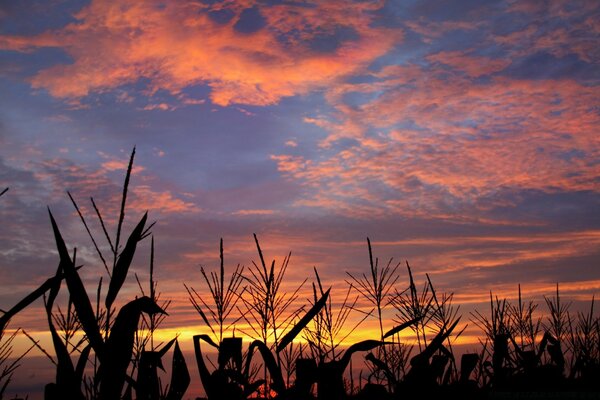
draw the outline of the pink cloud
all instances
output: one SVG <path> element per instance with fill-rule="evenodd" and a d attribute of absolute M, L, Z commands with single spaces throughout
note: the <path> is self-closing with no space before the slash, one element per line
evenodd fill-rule
<path fill-rule="evenodd" d="M 600 103 L 600 96 L 596 88 L 580 84 L 572 80 L 516 80 L 500 77 L 484 83 L 473 83 L 468 75 L 479 75 L 481 68 L 477 65 L 466 76 L 455 74 L 449 75 L 440 67 L 428 69 L 413 66 L 389 67 L 376 74 L 381 80 L 374 83 L 338 85 L 327 93 L 327 99 L 336 109 L 335 118 L 325 116 L 304 119 L 327 130 L 329 135 L 323 142 L 324 150 L 316 159 L 309 160 L 298 156 L 280 155 L 272 156 L 283 175 L 311 189 L 298 204 L 311 205 L 354 215 L 365 210 L 380 208 L 377 214 L 395 213 L 432 218 L 462 218 L 460 207 L 472 208 L 480 198 L 492 195 L 501 189 L 556 191 L 600 191 L 597 179 L 600 169 L 594 161 L 600 158 L 600 142 L 597 135 L 600 117 L 593 107 Z M 349 107 L 343 102 L 346 93 L 378 94 L 360 107 Z M 351 137 L 356 145 L 332 152 L 337 140 Z M 463 67 L 456 54 L 444 58 L 442 54 L 439 58 Z M 387 198 L 386 191 L 394 191 L 397 195 Z M 447 214 L 447 209 L 454 209 L 455 213 Z"/>
<path fill-rule="evenodd" d="M 505 69 L 512 62 L 507 59 L 493 59 L 485 57 L 470 56 L 461 51 L 445 51 L 427 56 L 426 59 L 431 62 L 437 62 L 452 67 L 452 68 L 465 73 L 470 77 L 475 78 L 482 76 L 491 74 Z"/>
<path fill-rule="evenodd" d="M 231 3 L 230 7 L 238 15 L 226 24 L 217 24 L 206 15 L 209 7 L 198 3 L 119 0 L 112 2 L 94 1 L 75 15 L 77 22 L 55 31 L 49 31 L 33 37 L 0 36 L 0 48 L 23 51 L 50 46 L 61 47 L 74 59 L 72 64 L 57 65 L 42 70 L 30 79 L 32 87 L 48 90 L 52 96 L 68 99 L 81 98 L 91 93 L 110 90 L 143 77 L 150 79 L 150 91 L 165 89 L 176 95 L 186 86 L 205 83 L 212 88 L 210 96 L 213 103 L 225 106 L 234 103 L 264 105 L 277 103 L 282 97 L 305 93 L 312 89 L 324 87 L 362 68 L 376 58 L 384 54 L 402 39 L 402 30 L 370 27 L 372 9 L 380 6 L 371 4 L 320 3 L 312 7 L 281 5 L 270 7 L 263 13 L 268 22 L 265 28 L 250 34 L 241 34 L 234 29 L 243 8 L 252 4 Z M 307 43 L 318 35 L 334 31 L 338 25 L 349 26 L 357 32 L 357 38 L 340 44 L 334 51 L 326 53 L 312 51 Z M 290 34 L 291 43 L 282 44 L 277 38 L 282 34 Z"/>

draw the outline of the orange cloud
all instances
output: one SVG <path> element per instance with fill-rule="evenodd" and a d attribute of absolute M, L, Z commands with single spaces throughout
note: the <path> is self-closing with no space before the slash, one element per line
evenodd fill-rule
<path fill-rule="evenodd" d="M 61 47 L 72 57 L 73 63 L 45 68 L 31 78 L 31 86 L 48 90 L 53 96 L 70 99 L 83 97 L 93 92 L 101 92 L 146 78 L 150 81 L 150 92 L 163 88 L 177 95 L 187 85 L 208 84 L 212 90 L 210 96 L 213 103 L 225 106 L 234 103 L 261 105 L 274 104 L 283 97 L 306 93 L 310 90 L 324 87 L 362 68 L 376 58 L 384 54 L 402 39 L 402 30 L 370 27 L 371 11 L 379 5 L 340 2 L 315 4 L 310 7 L 287 4 L 268 6 L 248 2 L 227 5 L 236 15 L 227 23 L 217 23 L 206 14 L 214 9 L 199 3 L 120 0 L 111 2 L 94 1 L 75 15 L 77 22 L 55 31 L 49 31 L 34 37 L 0 36 L 0 48 L 23 51 L 50 46 Z M 242 33 L 235 29 L 243 10 L 254 5 L 263 11 L 267 26 L 252 33 Z M 334 34 L 340 26 L 355 34 L 348 40 L 342 40 L 326 52 L 310 49 L 312 41 Z"/>

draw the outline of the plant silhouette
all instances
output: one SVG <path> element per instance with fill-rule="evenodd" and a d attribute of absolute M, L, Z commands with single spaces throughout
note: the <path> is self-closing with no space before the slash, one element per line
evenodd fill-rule
<path fill-rule="evenodd" d="M 505 392 L 600 392 L 600 320 L 592 297 L 588 311 L 571 313 L 569 303 L 562 300 L 558 284 L 552 297 L 544 297 L 546 312 L 540 314 L 537 303 L 524 301 L 519 285 L 516 303 L 490 294 L 489 311 L 472 311 L 469 321 L 482 331 L 479 351 L 457 355 L 455 343 L 467 327 L 451 294 L 437 292 L 428 274 L 419 290 L 412 268 L 406 263 L 407 284 L 402 286 L 400 263 L 380 264 L 367 237 L 368 267 L 366 274 L 348 274 L 341 301 L 334 301 L 333 285 L 327 286 L 315 267 L 311 298 L 300 299 L 307 278 L 290 291 L 282 289 L 291 258 L 290 252 L 277 267 L 276 259 L 268 264 L 256 234 L 253 238 L 259 261 L 248 268 L 238 265 L 227 275 L 223 239 L 219 245 L 219 268 L 215 271 L 200 268 L 202 288 L 185 285 L 191 304 L 205 327 L 192 337 L 199 377 L 208 399 L 274 398 L 279 399 L 398 399 L 411 396 L 471 399 L 492 398 Z M 183 399 L 192 379 L 177 336 L 167 343 L 154 343 L 154 333 L 167 314 L 169 301 L 160 301 L 154 274 L 154 236 L 151 240 L 149 292 L 135 276 L 142 295 L 123 300 L 121 294 L 140 243 L 152 234 L 147 211 L 141 216 L 125 240 L 123 229 L 135 150 L 133 149 L 126 172 L 118 216 L 108 221 L 92 197 L 91 205 L 106 244 L 100 244 L 73 196 L 67 193 L 109 279 L 104 297 L 102 276 L 98 281 L 95 300 L 90 298 L 80 272 L 76 249 L 68 247 L 55 216 L 48 210 L 50 226 L 58 254 L 56 273 L 0 316 L 0 399 L 23 355 L 10 362 L 12 340 L 22 332 L 33 341 L 31 348 L 39 348 L 53 363 L 56 371 L 55 380 L 45 386 L 45 399 L 112 399 L 176 400 Z M 20 329 L 5 337 L 9 321 L 41 298 L 55 354 L 41 348 L 39 341 Z M 370 317 L 377 321 L 378 332 L 372 338 L 347 345 L 350 336 Z M 163 385 L 164 357 L 172 350 L 170 383 Z M 361 357 L 363 365 L 356 384 L 355 363 Z M 117 224 L 114 237 L 109 234 L 109 221 Z M 62 286 L 67 307 L 59 305 Z M 217 354 L 213 361 L 207 353 Z M 107 257 L 102 249 L 110 249 Z"/>

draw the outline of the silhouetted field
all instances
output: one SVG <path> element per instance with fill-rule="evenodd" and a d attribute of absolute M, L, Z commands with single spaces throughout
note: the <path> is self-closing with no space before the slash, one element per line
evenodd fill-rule
<path fill-rule="evenodd" d="M 222 239 L 220 245 L 220 267 L 215 271 L 200 270 L 202 289 L 185 285 L 191 304 L 206 328 L 193 337 L 195 360 L 185 360 L 176 337 L 164 344 L 155 344 L 154 333 L 168 313 L 169 301 L 161 300 L 154 277 L 154 239 L 145 213 L 126 238 L 122 230 L 135 149 L 127 170 L 115 235 L 111 236 L 105 219 L 92 198 L 91 205 L 102 232 L 92 234 L 86 218 L 72 196 L 68 194 L 109 278 L 107 282 L 99 281 L 92 299 L 78 272 L 77 255 L 64 241 L 59 225 L 49 209 L 49 217 L 60 260 L 56 273 L 0 317 L 0 333 L 4 333 L 9 320 L 33 302 L 42 300 L 54 350 L 43 349 L 33 337 L 31 346 L 45 353 L 55 365 L 55 380 L 45 386 L 45 399 L 183 399 L 191 380 L 188 362 L 194 362 L 208 399 L 244 399 L 248 398 L 309 399 L 493 398 L 599 398 L 600 388 L 600 318 L 595 314 L 593 297 L 588 312 L 571 313 L 558 288 L 552 296 L 545 298 L 546 317 L 536 316 L 537 304 L 523 301 L 519 287 L 518 301 L 510 302 L 490 295 L 489 309 L 477 311 L 466 317 L 482 330 L 479 352 L 458 355 L 454 348 L 466 325 L 451 294 L 437 292 L 428 274 L 422 286 L 416 284 L 409 264 L 380 264 L 367 239 L 370 264 L 363 275 L 347 275 L 345 297 L 333 302 L 331 289 L 314 268 L 314 276 L 300 283 L 293 292 L 281 290 L 290 260 L 289 254 L 280 265 L 266 259 L 255 234 L 254 239 L 259 260 L 247 268 L 238 266 L 226 272 Z M 148 290 L 135 275 L 142 295 L 136 298 L 117 302 L 139 242 L 151 236 Z M 0 397 L 4 394 L 20 361 L 12 356 L 11 343 L 20 330 L 0 341 Z M 375 337 L 342 347 L 367 317 L 376 319 L 379 329 Z M 159 373 L 167 353 L 173 354 L 169 380 L 162 380 Z M 300 292 L 310 285 L 313 300 L 298 307 Z M 68 304 L 60 308 L 54 304 L 61 289 L 68 291 Z M 359 353 L 364 360 L 358 380 L 351 360 Z M 218 355 L 214 365 L 205 357 L 207 350 Z M 394 310 L 395 320 L 385 320 L 386 310 Z M 401 282 L 400 269 L 408 272 L 408 282 Z M 100 239 L 107 242 L 108 254 L 101 252 Z M 370 310 L 358 309 L 357 302 L 370 304 Z M 350 313 L 360 314 L 360 318 L 350 319 Z M 253 340 L 245 344 L 240 334 Z M 414 340 L 405 340 L 407 332 Z"/>

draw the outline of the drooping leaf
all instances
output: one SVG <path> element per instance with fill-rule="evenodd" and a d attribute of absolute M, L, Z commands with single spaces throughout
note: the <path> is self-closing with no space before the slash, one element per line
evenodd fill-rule
<path fill-rule="evenodd" d="M 258 349 L 260 352 L 264 363 L 271 377 L 272 383 L 271 388 L 279 394 L 283 393 L 285 389 L 285 385 L 281 371 L 270 349 L 260 340 L 256 340 L 251 343 L 249 348 L 245 366 L 244 375 L 248 377 L 251 362 L 254 351 L 254 349 Z"/>
<path fill-rule="evenodd" d="M 96 354 L 102 359 L 104 343 L 102 339 L 92 307 L 91 303 L 78 273 L 68 253 L 67 248 L 52 213 L 48 210 L 55 238 L 56 243 L 60 258 L 60 263 L 59 267 L 64 273 L 68 289 L 80 322 Z"/>
<path fill-rule="evenodd" d="M 331 288 L 329 288 L 315 304 L 311 308 L 292 328 L 281 340 L 278 345 L 276 349 L 278 353 L 282 351 L 302 330 L 321 310 L 325 305 L 327 301 Z"/>
<path fill-rule="evenodd" d="M 219 349 L 219 345 L 216 344 L 209 335 L 203 334 L 199 335 L 193 336 L 198 338 L 203 340 L 204 341 L 208 344 L 212 346 L 217 349 Z"/>
<path fill-rule="evenodd" d="M 421 320 L 424 316 L 419 316 L 415 318 L 401 324 L 393 328 L 388 331 L 383 335 L 383 339 L 387 338 L 394 335 L 395 334 L 416 323 Z"/>
<path fill-rule="evenodd" d="M 352 345 L 345 351 L 340 361 L 340 367 L 343 373 L 350 361 L 353 353 L 361 351 L 369 351 L 375 348 L 388 343 L 382 341 L 374 340 L 366 340 L 359 342 Z"/>
<path fill-rule="evenodd" d="M 113 269 L 105 302 L 107 310 L 111 309 L 113 303 L 116 298 L 118 293 L 125 281 L 127 274 L 135 253 L 138 242 L 141 240 L 147 218 L 147 211 L 130 235 L 125 246 L 118 259 L 114 268 Z"/>
<path fill-rule="evenodd" d="M 180 349 L 178 342 L 176 341 L 173 354 L 171 384 L 170 385 L 166 400 L 181 400 L 183 397 L 190 383 L 190 376 L 185 359 Z"/>
<path fill-rule="evenodd" d="M 140 316 L 142 312 L 151 315 L 158 313 L 167 314 L 153 300 L 146 296 L 144 296 L 128 303 L 121 308 L 116 318 L 109 337 L 106 344 L 106 353 L 100 368 L 99 374 L 101 382 L 100 387 L 100 397 L 104 399 L 118 399 L 121 395 L 124 383 L 127 376 L 127 369 L 132 358 L 134 340 L 134 336 L 138 326 Z"/>

